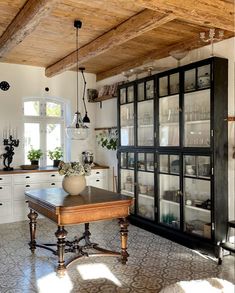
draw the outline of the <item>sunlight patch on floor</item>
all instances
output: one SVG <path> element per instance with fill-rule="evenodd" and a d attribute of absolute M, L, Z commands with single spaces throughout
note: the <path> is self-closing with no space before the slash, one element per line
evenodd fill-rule
<path fill-rule="evenodd" d="M 78 265 L 77 268 L 83 280 L 99 279 L 101 278 L 106 279 L 111 281 L 116 285 L 120 287 L 123 285 L 120 282 L 114 275 L 106 265 L 101 263 L 95 263 L 93 264 L 86 264 Z"/>
<path fill-rule="evenodd" d="M 69 293 L 72 291 L 73 287 L 73 285 L 69 277 L 66 272 L 65 275 L 61 278 L 60 278 L 55 274 L 57 273 L 51 273 L 47 275 L 40 278 L 37 282 L 38 292 L 41 293 L 55 292 L 60 293 Z"/>

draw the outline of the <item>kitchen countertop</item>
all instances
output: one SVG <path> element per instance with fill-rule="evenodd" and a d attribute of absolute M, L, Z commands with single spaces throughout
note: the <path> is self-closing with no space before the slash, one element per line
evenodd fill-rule
<path fill-rule="evenodd" d="M 30 170 L 25 170 L 17 168 L 11 171 L 8 171 L 0 170 L 0 175 L 16 174 L 29 173 L 47 172 L 57 171 L 58 169 L 57 167 L 49 166 L 45 167 L 39 167 L 38 169 Z M 91 169 L 109 169 L 109 167 L 107 166 L 95 164 Z"/>

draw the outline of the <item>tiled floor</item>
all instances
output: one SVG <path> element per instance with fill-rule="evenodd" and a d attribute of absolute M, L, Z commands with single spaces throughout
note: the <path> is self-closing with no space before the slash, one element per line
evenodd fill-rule
<path fill-rule="evenodd" d="M 182 246 L 136 227 L 129 225 L 128 251 L 130 255 L 127 265 L 121 265 L 116 257 L 105 257 L 81 258 L 70 266 L 65 277 L 60 279 L 56 275 L 54 270 L 57 263 L 57 257 L 47 250 L 37 248 L 35 255 L 31 255 L 28 245 L 29 235 L 29 228 L 28 221 L 0 225 L 0 293 L 32 293 L 36 292 L 47 293 L 65 293 L 74 292 L 85 293 L 90 292 L 94 293 L 99 292 L 109 293 L 118 292 L 133 292 L 137 293 L 158 292 L 163 288 L 180 280 L 191 280 L 217 277 L 235 283 L 235 274 L 234 269 L 235 261 L 233 256 L 226 256 L 222 266 L 218 266 L 216 261 L 208 258 Z M 119 236 L 119 228 L 116 221 L 108 221 L 91 224 L 90 229 L 92 236 L 91 240 L 98 242 L 101 246 L 115 250 L 119 250 L 120 241 Z M 55 242 L 54 232 L 58 229 L 55 224 L 44 219 L 38 221 L 37 232 L 37 239 L 43 242 Z M 80 236 L 83 231 L 83 225 L 68 228 L 68 239 L 72 239 L 76 232 Z"/>

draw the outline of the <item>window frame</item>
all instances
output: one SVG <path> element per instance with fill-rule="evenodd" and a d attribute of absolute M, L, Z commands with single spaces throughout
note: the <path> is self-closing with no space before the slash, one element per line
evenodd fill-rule
<path fill-rule="evenodd" d="M 40 167 L 47 167 L 47 156 L 48 158 L 47 149 L 47 124 L 60 124 L 61 130 L 60 138 L 61 142 L 61 146 L 64 154 L 64 160 L 70 156 L 70 152 L 66 152 L 65 150 L 68 149 L 69 142 L 66 138 L 65 131 L 66 124 L 68 119 L 68 114 L 67 114 L 69 107 L 68 103 L 65 99 L 56 97 L 27 97 L 23 99 L 22 103 L 23 121 L 23 133 L 25 128 L 24 127 L 25 123 L 39 123 L 39 136 L 40 134 L 39 140 L 40 148 L 43 152 L 43 156 L 40 160 Z M 24 103 L 30 101 L 34 102 L 35 101 L 39 101 L 39 116 L 29 115 L 24 115 Z M 61 107 L 61 117 L 46 116 L 46 104 L 49 102 L 59 104 Z M 25 154 L 25 140 L 24 143 L 24 161 L 26 161 Z"/>

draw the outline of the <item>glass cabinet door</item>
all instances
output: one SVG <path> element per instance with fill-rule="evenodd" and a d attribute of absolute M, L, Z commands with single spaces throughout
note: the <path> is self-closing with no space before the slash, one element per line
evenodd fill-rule
<path fill-rule="evenodd" d="M 180 229 L 180 195 L 181 197 L 180 188 L 180 166 L 179 155 L 159 154 L 159 194 L 160 222 L 161 223 L 176 229 Z"/>
<path fill-rule="evenodd" d="M 154 81 L 155 80 L 151 79 L 144 82 L 142 82 L 138 83 L 137 88 L 137 141 L 137 145 L 140 146 L 153 146 L 154 144 L 154 122 L 153 124 L 154 116 Z"/>
<path fill-rule="evenodd" d="M 128 103 L 130 104 L 121 105 L 120 108 L 120 145 L 123 146 L 129 146 L 134 145 L 134 103 Z"/>
<path fill-rule="evenodd" d="M 120 191 L 122 194 L 134 197 L 135 190 L 134 177 L 134 165 L 135 167 L 134 160 L 134 153 L 132 152 L 124 152 L 120 153 Z M 133 203 L 130 210 L 131 213 L 134 213 L 134 203 Z"/>
<path fill-rule="evenodd" d="M 199 155 L 197 156 L 189 155 L 185 155 L 184 158 L 184 231 L 201 236 L 202 237 L 211 238 L 211 183 L 210 179 L 211 175 L 211 169 L 210 156 Z"/>
<path fill-rule="evenodd" d="M 184 147 L 210 147 L 210 128 L 211 130 L 210 119 L 211 114 L 210 111 L 211 106 L 210 103 L 210 98 L 211 94 L 210 89 L 210 65 L 206 65 L 185 72 L 185 83 L 184 88 L 185 92 L 184 97 Z"/>
<path fill-rule="evenodd" d="M 179 95 L 174 95 L 172 96 L 164 97 L 159 99 L 159 145 L 162 146 L 179 146 Z"/>
<path fill-rule="evenodd" d="M 138 186 L 137 191 L 137 214 L 142 217 L 147 219 L 154 220 L 155 216 L 154 192 L 155 188 L 154 183 L 154 153 L 138 153 L 137 156 L 137 181 L 138 179 L 137 186 Z"/>

